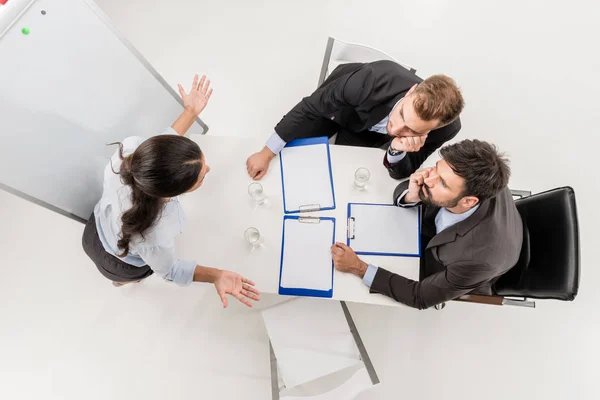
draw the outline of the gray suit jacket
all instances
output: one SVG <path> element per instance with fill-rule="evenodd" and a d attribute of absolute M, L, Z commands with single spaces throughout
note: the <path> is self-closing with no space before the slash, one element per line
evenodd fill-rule
<path fill-rule="evenodd" d="M 523 238 L 523 224 L 509 189 L 505 188 L 495 197 L 482 202 L 477 210 L 468 218 L 436 234 L 435 217 L 440 208 L 423 205 L 422 213 L 420 278 L 419 282 L 411 280 L 381 268 L 376 273 L 371 288 L 371 293 L 381 293 L 409 306 L 424 309 L 459 297 L 467 293 L 492 295 L 492 284 L 518 262 Z M 394 204 L 408 186 L 408 182 L 403 182 L 394 191 Z"/>

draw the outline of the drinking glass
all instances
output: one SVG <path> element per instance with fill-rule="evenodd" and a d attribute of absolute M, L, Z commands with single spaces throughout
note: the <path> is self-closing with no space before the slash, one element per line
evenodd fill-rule
<path fill-rule="evenodd" d="M 261 237 L 260 233 L 258 229 L 253 227 L 249 227 L 251 228 L 246 229 L 244 235 L 246 242 L 254 247 L 255 247 L 259 246 L 261 241 Z"/>
<path fill-rule="evenodd" d="M 365 190 L 367 184 L 369 180 L 371 175 L 369 170 L 366 168 L 362 167 L 357 169 L 355 173 L 354 186 L 357 190 Z"/>
<path fill-rule="evenodd" d="M 248 190 L 249 195 L 251 196 L 255 204 L 258 205 L 262 204 L 265 202 L 265 198 L 263 188 L 261 184 L 257 182 L 254 182 L 249 185 Z"/>

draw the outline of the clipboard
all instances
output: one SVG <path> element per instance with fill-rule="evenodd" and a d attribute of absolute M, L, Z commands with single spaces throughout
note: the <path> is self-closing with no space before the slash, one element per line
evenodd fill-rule
<path fill-rule="evenodd" d="M 421 206 L 407 208 L 399 207 L 393 204 L 355 203 L 348 203 L 347 233 L 347 245 L 353 248 L 356 254 L 365 255 L 411 257 L 421 257 Z"/>
<path fill-rule="evenodd" d="M 329 142 L 328 137 L 317 137 L 292 140 L 283 148 L 280 154 L 280 162 L 284 210 L 285 214 L 328 210 L 336 209 L 335 196 L 330 155 Z"/>
<path fill-rule="evenodd" d="M 282 295 L 330 298 L 333 296 L 333 285 L 334 267 L 330 248 L 335 241 L 335 218 L 329 217 L 313 217 L 291 216 L 286 215 L 283 220 L 282 241 L 280 265 L 279 287 L 278 293 Z"/>

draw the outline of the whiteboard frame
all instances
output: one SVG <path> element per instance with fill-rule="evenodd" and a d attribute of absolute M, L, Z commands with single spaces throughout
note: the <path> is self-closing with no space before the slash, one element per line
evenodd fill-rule
<path fill-rule="evenodd" d="M 183 108 L 183 101 L 179 95 L 164 79 L 158 72 L 148 61 L 125 37 L 112 23 L 108 17 L 98 6 L 93 0 L 80 0 L 88 6 L 92 11 L 106 26 L 117 38 L 138 60 L 150 73 L 175 99 Z M 0 189 L 21 198 L 64 216 L 84 224 L 88 221 L 78 216 L 56 206 L 50 204 L 0 182 Z M 38 0 L 30 0 L 0 34 L 0 40 L 20 19 Z M 198 116 L 195 121 L 203 128 L 203 135 L 207 133 L 209 128 Z"/>

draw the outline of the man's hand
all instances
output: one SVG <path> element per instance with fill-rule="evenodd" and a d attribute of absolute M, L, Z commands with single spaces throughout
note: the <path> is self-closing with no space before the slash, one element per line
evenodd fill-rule
<path fill-rule="evenodd" d="M 270 151 L 268 147 L 265 146 L 261 151 L 254 154 L 250 156 L 247 160 L 247 169 L 249 176 L 255 180 L 260 180 L 267 173 L 269 166 L 270 162 L 276 155 Z"/>
<path fill-rule="evenodd" d="M 179 92 L 182 98 L 184 104 L 184 108 L 189 111 L 194 113 L 197 117 L 201 113 L 206 106 L 213 90 L 209 88 L 210 86 L 210 80 L 206 80 L 206 76 L 203 75 L 198 84 L 198 75 L 196 74 L 193 81 L 192 87 L 189 94 L 185 92 L 181 84 L 178 84 Z"/>
<path fill-rule="evenodd" d="M 238 274 L 230 271 L 223 270 L 219 270 L 214 285 L 225 309 L 228 305 L 228 300 L 227 295 L 230 295 L 234 297 L 239 301 L 249 307 L 252 307 L 252 303 L 248 299 L 256 301 L 260 301 L 260 292 L 254 288 L 254 283 Z"/>
<path fill-rule="evenodd" d="M 424 144 L 427 138 L 427 134 L 422 136 L 404 137 L 396 137 L 391 143 L 391 147 L 393 151 L 414 152 L 419 151 Z"/>
<path fill-rule="evenodd" d="M 351 273 L 361 278 L 362 279 L 366 272 L 368 267 L 368 264 L 360 260 L 356 254 L 351 248 L 344 244 L 337 241 L 331 248 L 335 268 L 342 272 Z"/>
<path fill-rule="evenodd" d="M 408 193 L 404 197 L 402 200 L 403 203 L 416 203 L 420 201 L 419 194 L 424 184 L 425 179 L 428 178 L 431 170 L 431 168 L 428 168 L 417 171 L 410 176 L 409 181 Z"/>

